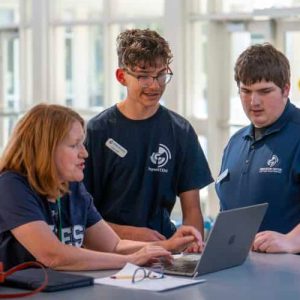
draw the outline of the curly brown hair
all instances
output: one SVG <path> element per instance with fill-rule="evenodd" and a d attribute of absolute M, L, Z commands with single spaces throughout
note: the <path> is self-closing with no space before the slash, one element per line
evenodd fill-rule
<path fill-rule="evenodd" d="M 148 29 L 130 29 L 132 30 L 127 30 L 119 34 L 117 38 L 117 49 L 118 61 L 119 67 L 128 67 L 132 69 L 138 66 L 142 68 L 149 66 L 156 66 L 157 63 L 162 63 L 166 65 L 170 64 L 173 56 L 169 47 L 168 42 L 155 31 Z"/>

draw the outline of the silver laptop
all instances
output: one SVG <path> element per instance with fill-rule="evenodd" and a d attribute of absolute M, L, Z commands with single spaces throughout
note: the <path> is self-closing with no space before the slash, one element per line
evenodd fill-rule
<path fill-rule="evenodd" d="M 169 274 L 191 276 L 195 277 L 204 274 L 240 265 L 246 260 L 253 241 L 256 234 L 262 221 L 268 206 L 268 204 L 266 203 L 256 205 L 234 209 L 223 211 L 219 213 L 207 240 L 206 245 L 201 255 L 190 254 L 184 255 L 174 260 L 174 264 L 170 266 L 165 266 L 164 273 Z"/>

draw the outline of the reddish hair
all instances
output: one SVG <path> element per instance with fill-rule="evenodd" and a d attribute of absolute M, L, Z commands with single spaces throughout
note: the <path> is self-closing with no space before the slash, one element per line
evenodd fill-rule
<path fill-rule="evenodd" d="M 80 115 L 71 109 L 60 105 L 40 104 L 35 106 L 26 113 L 17 124 L 0 160 L 0 172 L 8 170 L 17 172 L 27 177 L 30 186 L 39 194 L 51 198 L 56 198 L 68 191 L 68 182 L 60 182 L 58 177 L 57 168 L 54 161 L 54 153 L 58 145 L 66 136 L 71 128 L 72 124 L 77 120 L 84 128 L 84 120 Z"/>

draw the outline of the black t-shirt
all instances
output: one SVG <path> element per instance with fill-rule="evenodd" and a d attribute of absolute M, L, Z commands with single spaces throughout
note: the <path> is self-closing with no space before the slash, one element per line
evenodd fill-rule
<path fill-rule="evenodd" d="M 170 214 L 176 199 L 176 195 L 189 190 L 202 188 L 212 182 L 211 173 L 195 132 L 191 125 L 184 118 L 162 106 L 158 110 L 153 116 L 145 120 L 131 120 L 122 115 L 115 105 L 99 114 L 88 123 L 86 145 L 89 155 L 86 164 L 84 181 L 88 190 L 94 197 L 95 205 L 100 212 L 104 219 L 112 223 L 152 228 L 160 232 L 167 237 L 171 236 L 176 230 L 170 219 Z"/>

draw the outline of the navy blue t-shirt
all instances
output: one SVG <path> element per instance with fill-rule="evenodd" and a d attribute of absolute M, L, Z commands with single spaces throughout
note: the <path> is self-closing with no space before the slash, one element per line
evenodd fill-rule
<path fill-rule="evenodd" d="M 59 225 L 56 219 L 57 209 L 56 204 L 48 202 L 45 197 L 41 197 L 31 189 L 26 178 L 15 172 L 8 171 L 0 174 L 0 259 L 4 264 L 5 270 L 22 262 L 34 260 L 34 258 L 14 237 L 11 233 L 12 229 L 33 221 L 43 221 L 47 223 L 55 234 L 57 234 Z M 85 229 L 95 224 L 102 219 L 93 204 L 92 197 L 86 190 L 83 184 L 75 182 L 70 184 L 69 188 L 70 192 L 61 198 L 61 212 L 62 242 L 68 244 L 81 248 L 83 242 Z"/>
<path fill-rule="evenodd" d="M 276 122 L 267 128 L 260 139 L 255 140 L 253 134 L 253 126 L 251 125 L 240 130 L 231 138 L 224 152 L 220 174 L 216 182 L 216 190 L 220 200 L 222 210 L 261 203 L 268 202 L 269 206 L 259 231 L 270 230 L 286 233 L 293 229 L 300 221 L 300 110 L 288 101 L 284 112 Z"/>
<path fill-rule="evenodd" d="M 158 231 L 167 237 L 171 236 L 176 229 L 170 220 L 170 214 L 176 199 L 176 195 L 189 190 L 202 188 L 212 182 L 211 173 L 195 132 L 192 127 L 184 118 L 162 106 L 158 110 L 153 116 L 145 120 L 132 120 L 127 118 L 118 110 L 116 105 L 97 115 L 88 123 L 86 145 L 89 155 L 86 164 L 84 181 L 88 190 L 92 195 L 96 206 L 105 220 L 116 224 L 137 226 L 151 228 Z"/>

